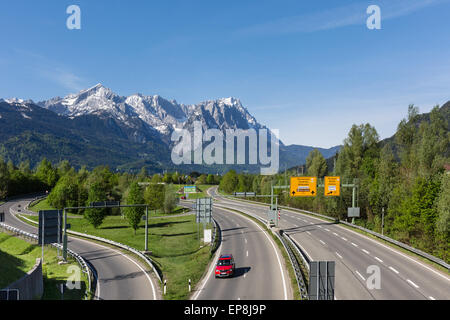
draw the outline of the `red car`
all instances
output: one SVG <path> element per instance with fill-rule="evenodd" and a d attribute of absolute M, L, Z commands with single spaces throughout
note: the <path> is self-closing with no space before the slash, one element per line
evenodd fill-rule
<path fill-rule="evenodd" d="M 235 263 L 232 255 L 231 254 L 227 254 L 225 255 L 221 255 L 218 260 L 215 271 L 215 277 L 225 277 L 234 275 L 235 269 Z"/>

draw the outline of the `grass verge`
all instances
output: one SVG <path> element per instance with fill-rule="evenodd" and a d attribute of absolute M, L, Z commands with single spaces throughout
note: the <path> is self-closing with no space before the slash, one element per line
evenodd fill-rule
<path fill-rule="evenodd" d="M 41 247 L 4 232 L 0 230 L 0 262 L 0 275 L 0 288 L 4 288 L 22 277 L 35 265 L 36 259 L 42 257 Z M 78 263 L 71 258 L 68 258 L 68 263 L 63 265 L 58 265 L 57 249 L 46 245 L 44 248 L 44 262 L 43 267 L 44 287 L 43 300 L 61 300 L 61 295 L 59 288 L 59 284 L 64 284 L 73 273 L 68 273 L 68 268 L 71 266 L 79 267 Z M 80 290 L 75 288 L 71 290 L 66 288 L 64 295 L 64 300 L 80 300 L 84 299 L 86 288 L 88 288 L 88 279 L 86 274 L 80 272 L 81 280 Z"/>

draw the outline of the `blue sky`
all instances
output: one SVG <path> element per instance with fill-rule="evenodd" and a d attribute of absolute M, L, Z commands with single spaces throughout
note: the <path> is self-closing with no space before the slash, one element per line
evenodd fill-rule
<path fill-rule="evenodd" d="M 101 83 L 123 96 L 138 92 L 149 95 L 157 94 L 187 104 L 229 96 L 238 97 L 258 121 L 274 129 L 279 129 L 283 143 L 329 147 L 342 143 L 352 124 L 369 123 L 375 126 L 381 138 L 389 137 L 395 132 L 397 124 L 406 114 L 408 105 L 413 103 L 426 113 L 434 106 L 450 100 L 450 0 L 296 1 L 138 1 L 78 1 L 48 0 L 42 1 L 0 1 L 0 98 L 16 97 L 38 101 L 56 96 L 63 96 Z M 370 30 L 366 27 L 367 7 L 372 4 L 380 5 L 382 30 Z M 68 30 L 66 8 L 73 3 L 81 7 L 81 30 Z"/>

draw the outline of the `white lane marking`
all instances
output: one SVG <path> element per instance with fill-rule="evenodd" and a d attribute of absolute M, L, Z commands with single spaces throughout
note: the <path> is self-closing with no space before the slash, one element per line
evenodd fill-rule
<path fill-rule="evenodd" d="M 343 259 L 343 257 L 337 252 L 335 252 L 337 256 L 341 259 Z"/>
<path fill-rule="evenodd" d="M 104 246 L 97 243 L 92 242 L 85 239 L 82 239 L 77 237 L 73 237 L 75 240 L 79 241 L 83 241 L 88 243 L 92 245 L 93 244 L 100 247 L 113 251 L 126 258 L 132 262 L 142 270 L 142 271 L 146 276 L 151 285 L 153 294 L 154 300 L 157 300 L 155 289 L 155 288 L 151 279 L 146 271 L 136 262 L 126 255 L 121 252 L 109 247 Z M 97 271 L 97 280 L 99 279 L 99 275 Z M 98 297 L 102 297 L 100 295 L 100 289 L 99 292 Z M 99 281 L 97 281 L 97 284 L 99 284 Z"/>
<path fill-rule="evenodd" d="M 342 240 L 347 241 L 347 239 L 343 237 L 342 236 Z"/>
<path fill-rule="evenodd" d="M 322 228 L 322 226 L 317 226 L 320 228 Z"/>
<path fill-rule="evenodd" d="M 419 288 L 419 286 L 409 279 L 405 280 L 412 285 L 417 289 Z"/>
<path fill-rule="evenodd" d="M 312 234 L 308 231 L 305 232 L 309 235 L 310 235 Z"/>
<path fill-rule="evenodd" d="M 333 235 L 338 236 L 339 236 L 337 233 L 333 232 Z"/>
<path fill-rule="evenodd" d="M 313 225 L 314 223 L 313 222 L 309 222 L 309 224 Z"/>
<path fill-rule="evenodd" d="M 248 249 L 246 252 L 246 256 L 248 257 Z"/>
<path fill-rule="evenodd" d="M 355 271 L 363 280 L 364 282 L 365 280 L 365 279 L 356 269 Z"/>
<path fill-rule="evenodd" d="M 288 298 L 286 281 L 284 272 L 280 257 L 274 243 L 273 242 L 265 231 L 254 221 L 240 214 L 230 210 L 222 207 L 221 209 L 230 212 L 234 214 L 238 214 L 239 216 L 244 218 L 256 225 L 262 232 L 266 237 L 270 244 L 271 244 L 276 256 L 279 266 L 282 279 L 284 295 L 286 301 Z"/>
<path fill-rule="evenodd" d="M 432 272 L 446 280 L 450 282 L 450 277 L 448 277 L 433 269 L 416 260 L 415 259 L 408 256 L 389 246 L 385 245 L 374 239 L 372 239 L 357 232 L 343 227 L 341 226 L 337 226 L 343 230 L 350 232 L 366 240 L 368 240 L 372 242 L 401 256 L 415 263 Z"/>
<path fill-rule="evenodd" d="M 245 243 L 247 243 L 247 239 L 245 237 L 244 241 L 245 239 Z"/>
<path fill-rule="evenodd" d="M 324 229 L 328 232 L 330 232 L 330 230 L 326 228 Z"/>
<path fill-rule="evenodd" d="M 300 227 L 298 225 L 294 225 L 295 229 L 296 228 Z"/>
<path fill-rule="evenodd" d="M 413 258 L 408 256 L 389 246 L 385 245 L 374 239 L 372 239 L 357 232 L 346 228 L 342 226 L 337 226 L 340 228 L 345 231 L 347 231 L 352 233 L 366 240 L 368 240 L 393 252 L 411 261 L 412 261 L 426 269 L 434 273 L 444 279 L 450 282 L 450 277 L 449 277 L 418 261 Z M 309 218 L 317 220 L 322 222 L 323 221 L 328 221 L 326 220 L 308 216 Z M 301 213 L 295 211 L 295 213 L 302 215 L 306 215 Z M 343 238 L 343 240 L 347 241 L 347 239 Z M 284 210 L 289 211 L 289 208 Z"/>
<path fill-rule="evenodd" d="M 384 261 L 379 258 L 375 256 L 374 258 L 380 262 L 380 263 L 384 263 L 382 262 Z"/>
<path fill-rule="evenodd" d="M 324 245 L 326 245 L 324 241 L 320 240 L 319 241 Z"/>
<path fill-rule="evenodd" d="M 351 243 L 353 246 L 358 247 L 358 245 L 352 242 Z"/>
<path fill-rule="evenodd" d="M 364 249 L 362 249 L 363 252 L 367 254 L 370 254 L 370 252 Z"/>
<path fill-rule="evenodd" d="M 397 274 L 399 274 L 399 271 L 398 271 L 392 267 L 390 265 L 389 269 Z"/>
<path fill-rule="evenodd" d="M 429 299 L 432 300 L 436 300 L 434 297 L 430 296 L 429 295 Z"/>

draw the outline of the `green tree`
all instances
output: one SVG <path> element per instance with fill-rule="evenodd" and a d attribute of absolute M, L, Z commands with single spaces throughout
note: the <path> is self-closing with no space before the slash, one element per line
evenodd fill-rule
<path fill-rule="evenodd" d="M 162 210 L 164 206 L 164 202 L 166 189 L 164 185 L 162 184 L 150 184 L 146 189 L 144 193 L 144 195 L 145 203 L 149 204 L 150 208 L 154 210 L 156 215 L 156 210 Z"/>
<path fill-rule="evenodd" d="M 170 192 L 167 187 L 165 194 L 164 201 L 164 212 L 166 213 L 170 213 L 174 211 L 178 203 L 179 198 L 178 198 L 174 192 Z"/>
<path fill-rule="evenodd" d="M 0 199 L 1 199 L 5 198 L 8 194 L 9 174 L 6 163 L 4 162 L 3 158 L 0 157 Z"/>
<path fill-rule="evenodd" d="M 223 191 L 227 193 L 231 193 L 236 190 L 236 188 L 238 184 L 238 178 L 236 172 L 233 170 L 229 170 L 223 177 L 220 183 L 219 188 Z"/>
<path fill-rule="evenodd" d="M 321 153 L 317 149 L 313 149 L 308 155 L 306 159 L 306 161 L 307 171 L 308 175 L 317 177 L 321 178 L 322 177 L 326 174 L 327 170 L 327 164 L 325 159 Z"/>
<path fill-rule="evenodd" d="M 57 171 L 52 165 L 45 157 L 39 164 L 37 167 L 36 172 L 36 177 L 49 188 L 53 188 L 53 187 L 59 179 Z"/>
<path fill-rule="evenodd" d="M 206 184 L 207 176 L 205 174 L 201 174 L 203 175 L 200 175 L 197 179 L 195 184 L 199 185 L 203 185 Z"/>
<path fill-rule="evenodd" d="M 93 182 L 89 187 L 88 192 L 88 196 L 86 206 L 89 206 L 93 202 L 103 201 L 108 200 L 105 193 L 104 186 L 99 182 Z M 89 223 L 95 228 L 98 228 L 102 223 L 106 215 L 106 209 L 102 208 L 97 208 L 93 209 L 85 209 L 84 216 Z"/>
<path fill-rule="evenodd" d="M 134 230 L 135 235 L 140 223 L 141 219 L 145 212 L 145 207 L 125 207 L 124 212 L 125 216 L 129 224 Z M 144 204 L 144 198 L 140 187 L 137 182 L 133 182 L 130 186 L 126 200 L 127 205 L 136 204 Z"/>
<path fill-rule="evenodd" d="M 207 184 L 211 185 L 215 184 L 215 182 L 214 175 L 212 174 L 208 174 L 206 181 Z"/>
<path fill-rule="evenodd" d="M 57 184 L 52 190 L 48 196 L 48 202 L 54 207 L 58 209 L 62 209 L 66 207 L 71 207 L 78 206 L 79 196 L 79 189 L 78 180 L 74 171 L 68 171 L 64 176 L 59 179 Z"/>

